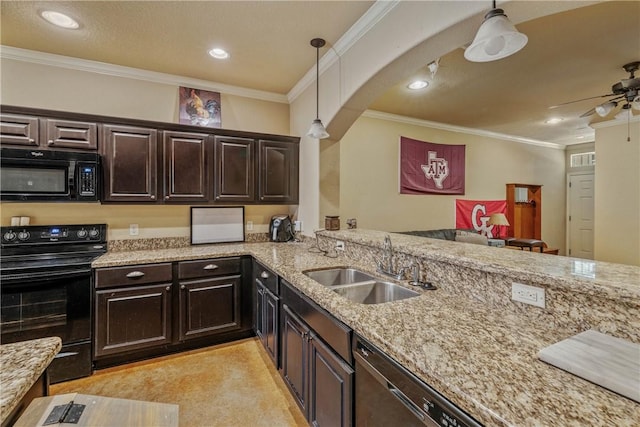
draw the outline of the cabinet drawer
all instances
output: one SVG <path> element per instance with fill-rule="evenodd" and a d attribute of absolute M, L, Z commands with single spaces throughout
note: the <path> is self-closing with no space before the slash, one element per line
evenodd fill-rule
<path fill-rule="evenodd" d="M 278 282 L 278 276 L 270 270 L 265 267 L 259 263 L 254 261 L 253 266 L 253 274 L 254 280 L 260 283 L 268 289 L 275 295 L 279 295 Z"/>
<path fill-rule="evenodd" d="M 178 267 L 178 273 L 179 279 L 185 279 L 236 274 L 240 273 L 241 267 L 240 258 L 226 258 L 224 259 L 211 259 L 192 261 L 187 261 L 179 262 Z"/>
<path fill-rule="evenodd" d="M 310 301 L 293 288 L 292 285 L 281 279 L 281 296 L 282 302 L 290 307 L 292 311 L 308 324 L 330 347 L 346 361 L 350 364 L 353 364 L 351 349 L 351 344 L 352 330 L 323 309 Z"/>
<path fill-rule="evenodd" d="M 95 274 L 95 285 L 96 289 L 104 288 L 161 282 L 172 282 L 172 270 L 171 263 L 163 263 L 161 264 L 153 264 L 96 269 Z"/>

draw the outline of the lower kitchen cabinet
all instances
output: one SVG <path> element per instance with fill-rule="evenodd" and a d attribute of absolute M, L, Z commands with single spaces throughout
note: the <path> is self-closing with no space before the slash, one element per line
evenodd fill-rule
<path fill-rule="evenodd" d="M 308 417 L 308 407 L 309 377 L 308 362 L 310 329 L 291 311 L 286 304 L 282 306 L 282 352 L 281 373 L 284 380 L 304 414 Z"/>
<path fill-rule="evenodd" d="M 253 266 L 253 276 L 255 287 L 254 297 L 255 299 L 254 328 L 256 333 L 277 368 L 279 364 L 279 349 L 280 333 L 279 329 L 280 298 L 277 296 L 278 292 L 278 276 L 260 264 L 254 261 Z"/>
<path fill-rule="evenodd" d="M 158 284 L 114 289 L 100 290 L 96 291 L 96 310 L 95 317 L 96 321 L 95 352 L 96 357 L 149 348 L 171 343 L 171 282 Z"/>

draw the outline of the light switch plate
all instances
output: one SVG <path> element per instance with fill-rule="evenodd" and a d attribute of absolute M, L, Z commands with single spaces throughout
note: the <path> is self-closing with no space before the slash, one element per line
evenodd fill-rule
<path fill-rule="evenodd" d="M 132 236 L 137 236 L 139 233 L 139 229 L 138 224 L 130 224 L 129 227 L 129 235 Z"/>

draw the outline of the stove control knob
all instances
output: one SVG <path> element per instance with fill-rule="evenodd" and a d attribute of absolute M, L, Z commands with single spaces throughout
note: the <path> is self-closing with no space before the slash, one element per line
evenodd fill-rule
<path fill-rule="evenodd" d="M 30 238 L 30 233 L 26 231 L 20 231 L 17 236 L 19 240 L 24 241 Z"/>
<path fill-rule="evenodd" d="M 6 241 L 10 241 L 8 242 L 15 240 L 17 236 L 15 232 L 11 231 L 9 231 L 4 234 L 3 239 Z"/>
<path fill-rule="evenodd" d="M 100 234 L 99 230 L 96 228 L 94 228 L 90 230 L 89 233 L 90 238 L 98 238 Z"/>
<path fill-rule="evenodd" d="M 82 239 L 87 237 L 88 233 L 87 230 L 86 230 L 83 228 L 77 232 L 77 237 Z"/>

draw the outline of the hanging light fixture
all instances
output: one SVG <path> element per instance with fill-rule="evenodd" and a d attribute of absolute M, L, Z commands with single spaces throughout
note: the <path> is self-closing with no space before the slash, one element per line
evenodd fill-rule
<path fill-rule="evenodd" d="M 604 117 L 608 115 L 618 104 L 616 101 L 609 101 L 595 107 L 595 111 L 600 117 Z"/>
<path fill-rule="evenodd" d="M 307 134 L 307 136 L 318 139 L 324 139 L 330 137 L 324 126 L 319 118 L 319 49 L 325 45 L 325 40 L 321 38 L 315 38 L 310 41 L 310 44 L 316 49 L 317 53 L 316 70 L 316 118 L 313 122 Z"/>
<path fill-rule="evenodd" d="M 528 43 L 528 37 L 518 31 L 512 23 L 511 23 L 502 9 L 496 8 L 495 0 L 493 2 L 493 9 L 486 14 L 484 20 L 477 33 L 472 43 L 464 52 L 464 57 L 471 62 L 485 62 L 497 60 L 511 55 L 522 49 Z"/>

